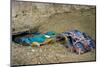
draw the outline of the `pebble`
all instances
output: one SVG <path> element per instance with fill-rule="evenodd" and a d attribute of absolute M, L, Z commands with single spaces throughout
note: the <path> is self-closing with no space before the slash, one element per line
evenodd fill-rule
<path fill-rule="evenodd" d="M 35 52 L 34 48 L 33 50 L 32 48 L 32 52 Z"/>

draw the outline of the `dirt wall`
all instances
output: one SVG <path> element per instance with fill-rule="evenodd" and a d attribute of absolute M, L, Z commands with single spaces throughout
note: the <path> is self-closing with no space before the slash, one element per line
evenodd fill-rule
<path fill-rule="evenodd" d="M 33 29 L 35 28 L 33 27 L 39 26 L 39 27 L 46 22 L 47 22 L 47 18 L 48 19 L 52 16 L 56 14 L 65 13 L 70 13 L 74 11 L 79 11 L 91 9 L 96 7 L 95 6 L 91 6 L 79 5 L 74 5 L 66 4 L 68 5 L 62 4 L 48 3 L 36 3 L 32 2 L 34 3 L 30 2 L 21 2 L 15 1 L 17 2 L 13 1 L 12 4 L 12 32 L 19 32 L 28 30 Z"/>

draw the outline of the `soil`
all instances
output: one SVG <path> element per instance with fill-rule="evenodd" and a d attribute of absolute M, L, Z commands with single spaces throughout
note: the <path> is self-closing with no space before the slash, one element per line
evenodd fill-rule
<path fill-rule="evenodd" d="M 16 44 L 17 45 L 13 44 L 12 47 L 12 64 L 15 65 L 21 65 L 36 64 L 43 64 L 58 63 L 72 62 L 87 61 L 95 61 L 95 50 L 89 52 L 79 55 L 75 53 L 72 53 L 68 50 L 69 49 L 59 44 L 53 44 L 45 45 L 39 48 L 35 47 L 33 48 L 29 46 L 23 46 Z"/>

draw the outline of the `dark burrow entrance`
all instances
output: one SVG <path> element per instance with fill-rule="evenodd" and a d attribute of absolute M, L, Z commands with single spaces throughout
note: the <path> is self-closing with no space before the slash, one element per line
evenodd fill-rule
<path fill-rule="evenodd" d="M 16 43 L 19 43 L 15 40 L 18 38 L 29 35 L 30 34 L 26 31 L 24 32 L 20 32 L 12 34 L 12 41 Z"/>
<path fill-rule="evenodd" d="M 37 34 L 40 34 L 40 32 L 36 32 L 38 31 L 34 32 L 25 31 L 23 32 L 13 33 L 12 36 L 12 41 L 16 43 L 20 43 L 19 38 L 24 37 L 30 37 Z"/>

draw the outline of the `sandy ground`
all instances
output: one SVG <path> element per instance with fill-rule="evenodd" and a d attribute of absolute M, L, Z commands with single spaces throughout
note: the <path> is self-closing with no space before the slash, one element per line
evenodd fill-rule
<path fill-rule="evenodd" d="M 45 45 L 39 48 L 33 47 L 35 48 L 32 48 L 28 46 L 22 46 L 13 42 L 12 43 L 12 55 L 11 59 L 12 61 L 12 65 L 22 65 L 26 64 L 24 65 L 31 64 L 41 64 L 54 63 L 69 62 L 85 61 L 91 61 L 96 60 L 95 50 L 85 53 L 81 55 L 78 55 L 74 53 L 71 53 L 68 49 L 63 46 L 56 43 L 49 45 Z M 72 13 L 68 13 L 56 14 L 48 18 L 41 26 L 39 30 L 39 31 L 43 32 L 50 31 L 54 31 L 59 33 L 70 30 L 71 29 L 77 29 L 81 31 L 87 32 L 94 40 L 95 38 L 95 9 L 92 9 L 88 10 L 83 10 L 79 12 L 77 11 L 73 11 Z"/>
<path fill-rule="evenodd" d="M 59 44 L 53 44 L 45 45 L 39 48 L 33 47 L 35 48 L 32 48 L 28 46 L 23 46 L 16 44 L 17 45 L 13 44 L 12 47 L 12 53 L 13 53 L 12 57 L 13 59 L 12 64 L 17 65 L 22 65 L 26 64 L 24 65 L 31 64 L 41 64 L 56 63 L 71 62 L 87 61 L 94 61 L 95 59 L 95 50 L 94 50 L 90 52 L 85 53 L 81 55 L 79 55 L 75 53 L 71 53 L 68 49 L 69 48 L 66 48 L 63 46 Z"/>

